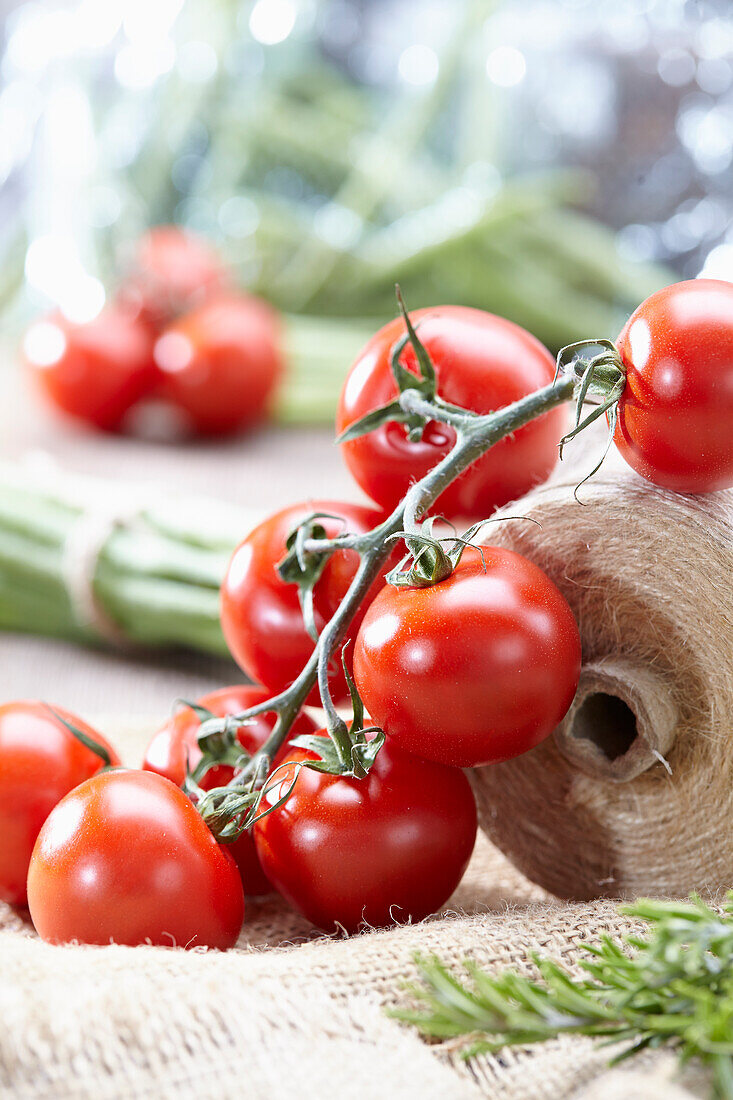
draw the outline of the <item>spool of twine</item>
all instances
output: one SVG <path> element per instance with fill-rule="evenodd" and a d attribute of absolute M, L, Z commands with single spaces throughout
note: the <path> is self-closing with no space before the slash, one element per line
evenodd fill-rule
<path fill-rule="evenodd" d="M 563 592 L 578 619 L 583 649 L 583 665 L 577 697 L 561 726 L 542 745 L 516 760 L 476 770 L 473 775 L 482 828 L 524 874 L 559 897 L 578 900 L 646 894 L 676 896 L 733 887 L 733 490 L 697 497 L 677 495 L 648 484 L 614 457 L 579 491 L 584 507 L 572 497 L 575 485 L 593 465 L 587 454 L 507 510 L 533 518 L 543 526 L 515 520 L 492 525 L 488 541 L 512 548 L 542 566 Z"/>

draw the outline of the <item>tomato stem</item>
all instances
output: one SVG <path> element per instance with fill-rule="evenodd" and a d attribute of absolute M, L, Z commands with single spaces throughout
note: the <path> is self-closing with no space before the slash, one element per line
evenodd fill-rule
<path fill-rule="evenodd" d="M 414 391 L 408 390 L 400 398 L 411 412 L 450 424 L 456 429 L 457 437 L 453 448 L 423 479 L 412 486 L 397 509 L 406 531 L 416 530 L 419 522 L 446 487 L 495 444 L 539 416 L 572 399 L 576 388 L 576 380 L 569 375 L 559 377 L 546 386 L 497 411 L 481 416 L 468 412 L 458 413 L 426 401 Z"/>
<path fill-rule="evenodd" d="M 429 400 L 416 390 L 408 389 L 399 396 L 404 412 L 450 424 L 456 431 L 456 440 L 450 452 L 419 482 L 412 487 L 390 516 L 374 529 L 364 534 L 338 536 L 333 539 L 304 539 L 302 549 L 306 555 L 346 548 L 357 551 L 362 559 L 341 605 L 323 628 L 308 662 L 290 687 L 271 699 L 228 720 L 242 723 L 265 711 L 275 712 L 278 716 L 272 732 L 263 746 L 231 781 L 229 786 L 262 786 L 266 772 L 262 765 L 271 761 L 286 739 L 295 720 L 317 681 L 328 720 L 328 727 L 346 771 L 353 768 L 350 739 L 346 725 L 338 714 L 330 694 L 328 679 L 328 667 L 344 638 L 355 615 L 391 553 L 394 536 L 417 531 L 420 521 L 445 489 L 492 446 L 534 419 L 573 399 L 581 382 L 574 372 L 569 370 L 544 387 L 499 410 L 483 415 L 457 409 L 438 400 Z M 219 719 L 205 723 L 207 732 L 213 732 Z M 221 788 L 222 802 L 226 797 L 227 788 Z"/>

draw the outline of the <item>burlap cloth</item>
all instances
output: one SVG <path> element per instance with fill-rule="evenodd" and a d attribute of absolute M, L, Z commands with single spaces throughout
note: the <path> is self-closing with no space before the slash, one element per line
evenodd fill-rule
<path fill-rule="evenodd" d="M 526 880 L 481 836 L 469 872 L 442 915 L 421 924 L 337 941 L 320 935 L 276 898 L 250 904 L 238 948 L 228 953 L 116 947 L 50 947 L 39 942 L 26 918 L 0 905 L 0 1097 L 87 1098 L 244 1096 L 251 1100 L 410 1098 L 472 1100 L 482 1096 L 505 1100 L 670 1100 L 705 1095 L 706 1081 L 689 1073 L 681 1083 L 673 1056 L 661 1054 L 608 1070 L 609 1052 L 584 1039 L 555 1041 L 533 1050 L 511 1051 L 465 1063 L 455 1045 L 430 1046 L 383 1014 L 382 1007 L 405 1002 L 403 983 L 414 974 L 414 952 L 435 952 L 452 966 L 469 957 L 494 970 L 509 966 L 528 969 L 528 955 L 536 950 L 572 964 L 583 941 L 625 931 L 630 926 L 610 902 L 562 905 Z M 96 722 L 114 739 L 129 764 L 138 763 L 153 722 L 114 722 L 101 716 Z"/>
<path fill-rule="evenodd" d="M 470 957 L 493 970 L 508 966 L 528 967 L 528 953 L 538 950 L 573 964 L 581 942 L 629 928 L 612 903 L 560 904 L 523 877 L 481 836 L 469 872 L 443 914 L 420 925 L 338 941 L 317 936 L 301 919 L 274 900 L 250 906 L 238 949 L 223 954 L 144 948 L 52 948 L 40 943 L 23 917 L 0 906 L 0 1096 L 37 1098 L 218 1097 L 226 1094 L 254 1100 L 409 1098 L 454 1100 L 674 1100 L 705 1095 L 706 1081 L 687 1073 L 682 1083 L 672 1054 L 648 1055 L 609 1072 L 608 1052 L 580 1038 L 463 1062 L 454 1046 L 429 1046 L 385 1015 L 381 1009 L 404 999 L 403 982 L 414 974 L 413 952 L 435 952 L 453 966 Z M 6 402 L 0 415 L 0 452 L 7 458 L 38 447 L 52 451 L 64 468 L 133 480 L 150 478 L 268 510 L 306 495 L 357 498 L 325 431 L 268 432 L 244 441 L 180 449 L 83 434 L 52 421 L 28 401 L 15 378 L 4 380 Z M 232 665 L 191 659 L 151 658 L 87 652 L 57 642 L 0 636 L 0 698 L 40 696 L 93 718 L 115 740 L 128 763 L 139 763 L 143 745 L 176 696 L 192 697 L 236 677 Z"/>

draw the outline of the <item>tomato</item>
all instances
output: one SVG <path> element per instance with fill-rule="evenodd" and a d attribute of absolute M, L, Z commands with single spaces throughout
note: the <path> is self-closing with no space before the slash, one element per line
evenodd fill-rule
<path fill-rule="evenodd" d="M 41 827 L 54 806 L 72 789 L 104 767 L 103 760 L 74 736 L 41 702 L 9 702 L 0 708 L 0 899 L 14 905 L 25 906 L 27 873 L 32 850 Z M 79 718 L 60 708 L 54 708 L 59 715 L 107 750 L 112 763 L 119 764 L 117 756 L 105 739 Z"/>
<path fill-rule="evenodd" d="M 181 312 L 200 304 L 213 294 L 226 289 L 230 281 L 227 269 L 209 243 L 199 236 L 174 224 L 152 227 L 138 242 L 130 276 L 123 284 L 121 291 L 123 299 L 139 310 L 146 321 L 156 327 L 166 324 Z"/>
<path fill-rule="evenodd" d="M 56 408 L 71 416 L 104 430 L 117 430 L 128 411 L 141 399 L 149 394 L 156 381 L 151 335 L 140 319 L 114 304 L 104 309 L 91 321 L 81 324 L 73 323 L 58 313 L 36 322 L 27 331 L 23 345 L 24 360 L 42 390 Z"/>
<path fill-rule="evenodd" d="M 477 549 L 469 548 L 450 577 L 430 588 L 399 588 L 385 586 L 365 614 L 355 645 L 354 676 L 362 698 L 375 723 L 385 730 L 388 740 L 419 756 L 446 764 L 468 767 L 503 761 L 526 752 L 548 736 L 566 713 L 577 687 L 581 656 L 579 632 L 569 605 L 550 579 L 535 565 L 512 551 L 488 546 L 484 550 L 486 572 Z"/>
<path fill-rule="evenodd" d="M 278 316 L 266 303 L 253 297 L 241 295 L 214 298 L 181 317 L 163 331 L 155 345 L 154 357 L 159 374 L 159 396 L 183 410 L 194 430 L 208 434 L 228 433 L 257 424 L 267 416 L 273 395 L 283 369 Z"/>
<path fill-rule="evenodd" d="M 480 310 L 456 306 L 444 306 L 412 312 L 419 338 L 429 352 L 436 370 L 439 395 L 448 402 L 483 414 L 511 403 L 552 381 L 555 369 L 553 357 L 533 336 L 513 323 Z M 482 519 L 502 504 L 519 497 L 547 477 L 555 463 L 567 414 L 560 408 L 543 415 L 493 447 L 442 493 L 435 509 L 447 515 Z M 455 442 L 454 428 L 430 421 L 420 442 L 409 442 L 404 425 L 391 422 L 360 438 L 341 444 L 344 460 L 358 484 L 375 502 L 391 512 L 413 481 L 422 479 Z M 391 348 L 405 335 L 405 323 L 400 318 L 383 327 L 363 349 L 350 371 L 341 394 L 337 417 L 338 434 L 370 411 L 393 400 L 398 392 L 390 367 Z M 417 371 L 415 355 L 409 344 L 400 359 L 410 370 Z"/>
<path fill-rule="evenodd" d="M 149 744 L 143 764 L 144 769 L 164 776 L 180 787 L 184 782 L 187 762 L 192 771 L 202 756 L 198 746 L 199 720 L 192 709 L 185 706 L 157 732 Z M 269 698 L 271 693 L 258 687 L 239 685 L 214 691 L 198 700 L 199 704 L 220 717 L 236 714 Z M 270 892 L 273 888 L 262 872 L 250 832 L 245 832 L 239 839 L 227 846 L 239 867 L 245 893 L 249 895 L 262 895 Z M 272 713 L 263 713 L 238 730 L 238 741 L 250 756 L 262 746 L 273 728 L 275 717 Z M 201 780 L 199 785 L 206 790 L 226 785 L 235 773 L 230 766 L 217 766 L 210 769 Z M 305 714 L 301 714 L 292 727 L 290 737 L 314 733 L 317 725 Z M 285 744 L 274 759 L 276 766 L 288 750 Z"/>
<path fill-rule="evenodd" d="M 236 942 L 244 914 L 243 888 L 233 857 L 220 846 L 186 795 L 164 777 L 144 771 L 116 770 L 93 777 L 67 795 L 48 816 L 36 843 L 28 872 L 28 902 L 33 923 L 41 938 L 52 943 L 126 944 L 133 945 L 147 943 L 170 946 L 228 948 Z"/>
<path fill-rule="evenodd" d="M 257 849 L 265 872 L 285 898 L 311 922 L 326 930 L 356 931 L 362 924 L 378 927 L 418 920 L 437 910 L 450 896 L 463 875 L 475 843 L 477 823 L 474 797 L 463 772 L 418 759 L 385 743 L 367 777 L 359 780 L 301 769 L 287 803 L 255 823 L 254 832 Z M 304 749 L 291 750 L 271 789 L 266 791 L 261 808 L 265 808 L 286 793 L 296 774 L 298 762 L 313 756 Z"/>
<path fill-rule="evenodd" d="M 622 456 L 637 472 L 654 483 L 679 492 L 704 493 L 733 486 L 733 283 L 704 278 L 671 285 L 653 294 L 634 312 L 616 342 L 627 372 L 626 388 L 619 402 L 615 442 Z"/>
<path fill-rule="evenodd" d="M 296 679 L 311 655 L 315 644 L 305 629 L 297 587 L 280 580 L 276 566 L 285 557 L 287 535 L 314 511 L 343 516 L 346 524 L 330 519 L 319 520 L 330 538 L 345 532 L 360 533 L 369 531 L 385 517 L 377 510 L 345 502 L 313 500 L 290 506 L 271 516 L 253 530 L 234 552 L 221 586 L 221 626 L 232 656 L 251 679 L 263 684 L 273 693 L 281 692 Z M 341 550 L 331 556 L 314 588 L 314 613 L 318 632 L 333 617 L 344 597 L 358 568 L 359 558 L 355 551 Z M 338 656 L 330 671 L 329 682 L 335 701 L 344 701 L 349 697 Z M 369 600 L 381 587 L 384 579 L 380 575 L 349 628 L 346 639 L 354 639 Z M 312 705 L 321 705 L 318 690 L 315 686 L 307 701 Z M 392 558 L 382 572 L 387 571 L 395 563 Z"/>

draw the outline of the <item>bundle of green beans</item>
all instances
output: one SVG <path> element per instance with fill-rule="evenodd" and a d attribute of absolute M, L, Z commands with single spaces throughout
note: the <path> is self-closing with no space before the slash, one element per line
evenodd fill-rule
<path fill-rule="evenodd" d="M 119 486 L 60 473 L 52 467 L 38 471 L 8 465 L 0 468 L 0 629 L 47 635 L 90 644 L 104 642 L 107 624 L 114 624 L 113 641 L 149 647 L 180 646 L 224 657 L 228 653 L 219 625 L 219 586 L 232 551 L 258 518 L 247 511 L 209 501 L 173 502 L 161 493 L 159 501 L 142 486 L 123 492 Z M 78 525 L 95 516 L 110 516 L 109 499 L 111 492 L 120 501 L 119 522 L 109 521 L 108 532 L 87 564 L 93 576 L 88 578 L 99 613 L 99 622 L 87 618 L 74 596 L 74 586 L 69 584 L 69 556 Z M 133 504 L 138 495 L 139 509 Z"/>

